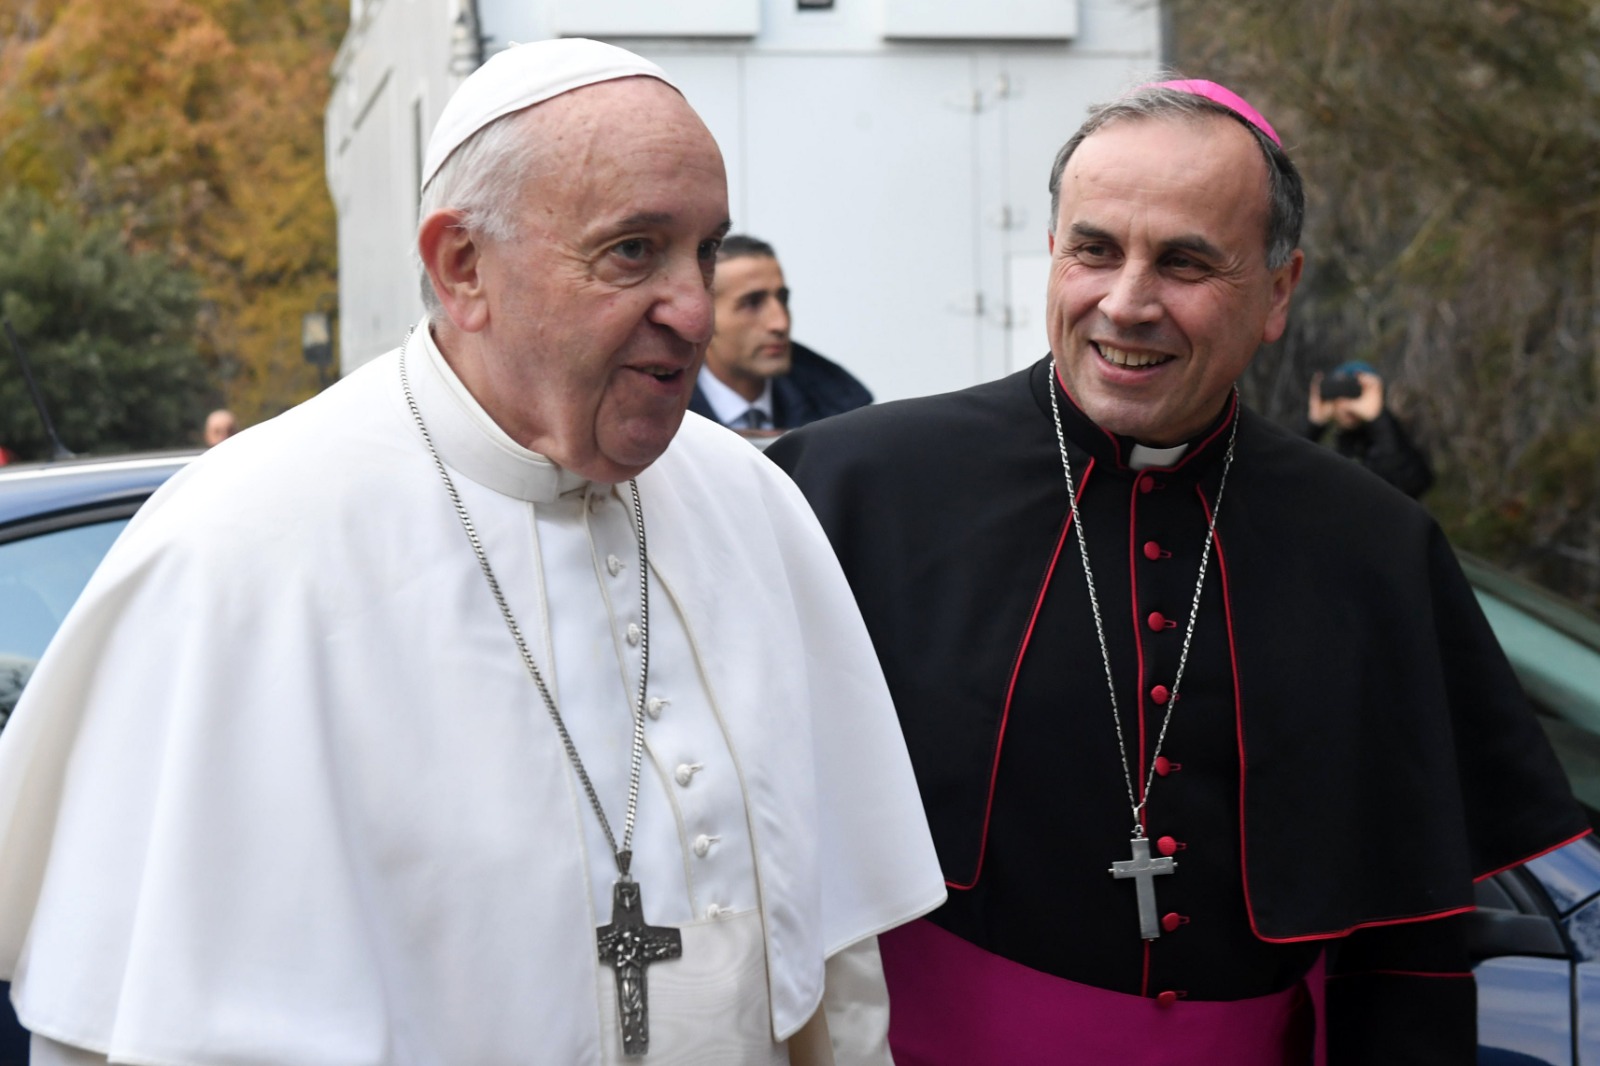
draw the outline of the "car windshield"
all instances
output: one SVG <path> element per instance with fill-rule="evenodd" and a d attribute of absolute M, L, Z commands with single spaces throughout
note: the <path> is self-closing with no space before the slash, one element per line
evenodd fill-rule
<path fill-rule="evenodd" d="M 7 720 L 34 666 L 106 551 L 127 523 L 126 517 L 43 533 L 0 545 L 0 676 L 0 727 Z"/>

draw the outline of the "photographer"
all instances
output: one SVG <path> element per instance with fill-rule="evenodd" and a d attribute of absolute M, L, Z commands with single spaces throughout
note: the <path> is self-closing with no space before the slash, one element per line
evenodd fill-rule
<path fill-rule="evenodd" d="M 1414 444 L 1392 413 L 1385 407 L 1383 380 L 1368 363 L 1347 362 L 1324 374 L 1319 372 L 1312 377 L 1306 437 L 1320 442 L 1331 424 L 1335 430 L 1333 446 L 1338 453 L 1355 460 L 1401 491 L 1416 499 L 1431 486 L 1434 478 L 1425 454 Z"/>

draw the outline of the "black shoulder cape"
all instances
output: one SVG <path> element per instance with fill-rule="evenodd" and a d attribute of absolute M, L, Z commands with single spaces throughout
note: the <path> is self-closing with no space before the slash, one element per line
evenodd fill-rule
<path fill-rule="evenodd" d="M 1444 916 L 1473 907 L 1472 881 L 1583 835 L 1587 825 L 1443 534 L 1423 509 L 1354 464 L 1243 411 L 1216 540 L 1237 695 L 1243 887 L 1255 936 L 1272 943 L 1334 938 L 1360 927 Z M 1009 690 L 1069 513 L 1048 401 L 1048 359 L 1025 371 L 962 392 L 865 408 L 787 435 L 767 451 L 800 485 L 830 536 L 862 609 L 899 711 L 945 874 L 954 889 L 978 883 Z M 1098 685 L 1099 655 L 1091 643 L 1075 661 L 1085 686 Z M 1074 442 L 1070 450 L 1081 469 L 1098 460 L 1102 485 L 1113 463 Z M 1214 490 L 1215 457 L 1200 497 Z"/>

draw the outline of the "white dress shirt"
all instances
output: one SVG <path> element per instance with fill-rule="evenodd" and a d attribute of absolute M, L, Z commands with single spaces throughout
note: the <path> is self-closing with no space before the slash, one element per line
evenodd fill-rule
<path fill-rule="evenodd" d="M 761 393 L 754 401 L 748 400 L 715 376 L 707 365 L 702 364 L 698 377 L 698 384 L 718 422 L 732 428 L 775 428 L 772 378 L 766 379 Z M 748 419 L 752 410 L 759 411 L 764 421 L 760 426 L 751 426 Z"/>

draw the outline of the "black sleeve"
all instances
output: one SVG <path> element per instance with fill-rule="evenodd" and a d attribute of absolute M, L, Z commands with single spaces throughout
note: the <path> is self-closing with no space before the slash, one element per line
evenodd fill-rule
<path fill-rule="evenodd" d="M 1418 497 L 1433 484 L 1433 475 L 1426 456 L 1411 440 L 1397 419 L 1386 409 L 1366 427 L 1370 444 L 1362 459 L 1363 464 L 1401 491 L 1414 498 Z"/>
<path fill-rule="evenodd" d="M 1476 991 L 1466 949 L 1465 915 L 1434 920 L 1359 930 L 1330 947 L 1328 958 L 1327 1009 L 1328 1066 L 1472 1066 L 1476 1061 Z"/>

